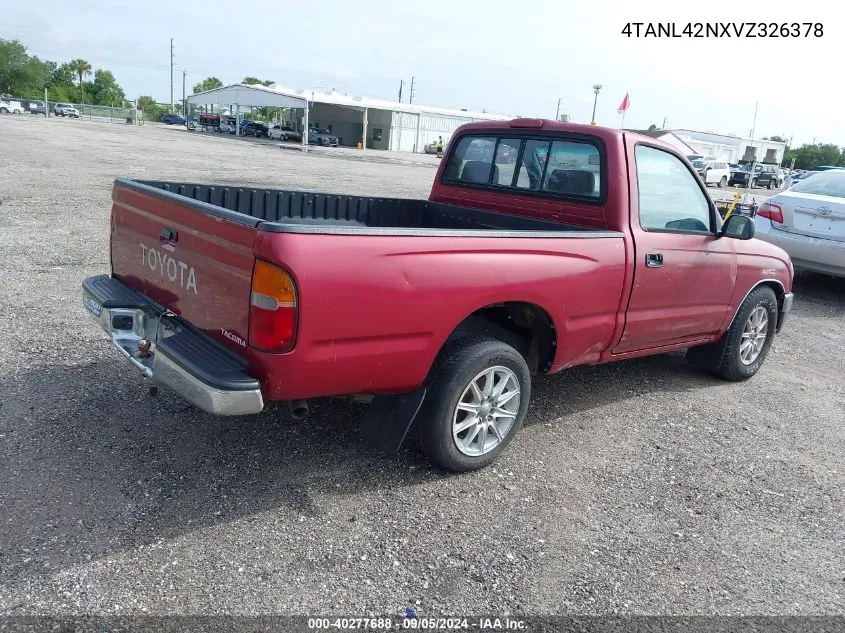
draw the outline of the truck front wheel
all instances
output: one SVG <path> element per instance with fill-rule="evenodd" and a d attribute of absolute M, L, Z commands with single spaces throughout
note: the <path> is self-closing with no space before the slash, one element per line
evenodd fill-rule
<path fill-rule="evenodd" d="M 759 371 L 770 349 L 775 333 L 778 316 L 778 303 L 774 292 L 769 286 L 760 286 L 750 293 L 739 309 L 729 329 L 719 342 L 688 349 L 687 358 L 692 364 L 712 372 L 717 376 L 729 381 L 741 381 L 752 377 Z"/>
<path fill-rule="evenodd" d="M 530 372 L 524 357 L 512 347 L 498 340 L 486 337 L 473 337 L 456 341 L 443 350 L 429 377 L 428 393 L 416 425 L 417 440 L 423 452 L 438 467 L 455 472 L 465 472 L 489 465 L 504 451 L 522 425 L 529 403 L 531 387 Z"/>

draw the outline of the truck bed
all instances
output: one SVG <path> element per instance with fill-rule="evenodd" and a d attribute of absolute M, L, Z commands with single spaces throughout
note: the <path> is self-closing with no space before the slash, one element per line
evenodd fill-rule
<path fill-rule="evenodd" d="M 116 184 L 136 191 L 173 199 L 174 195 L 183 198 L 180 202 L 203 212 L 264 231 L 300 233 L 420 235 L 428 234 L 441 236 L 472 231 L 481 236 L 488 233 L 499 236 L 552 237 L 576 237 L 619 236 L 617 232 L 605 231 L 554 222 L 423 200 L 331 194 L 300 191 L 158 181 L 118 180 Z"/>

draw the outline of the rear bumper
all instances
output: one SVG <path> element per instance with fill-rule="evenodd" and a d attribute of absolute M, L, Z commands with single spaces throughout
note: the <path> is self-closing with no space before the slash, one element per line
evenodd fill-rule
<path fill-rule="evenodd" d="M 212 414 L 226 416 L 255 414 L 263 410 L 264 404 L 259 382 L 247 374 L 248 363 L 212 338 L 117 279 L 106 275 L 87 278 L 83 283 L 83 305 L 109 336 L 116 348 L 145 375 L 156 383 L 171 389 L 196 406 Z M 138 343 L 143 339 L 150 341 L 152 345 L 147 355 L 141 354 Z"/>
<path fill-rule="evenodd" d="M 758 216 L 755 219 L 755 237 L 778 246 L 788 253 L 795 268 L 840 277 L 845 277 L 845 242 L 807 236 L 775 229 L 769 219 Z"/>

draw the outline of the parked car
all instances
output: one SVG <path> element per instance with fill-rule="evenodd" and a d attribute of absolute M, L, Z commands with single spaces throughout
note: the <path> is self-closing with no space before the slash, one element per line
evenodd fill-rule
<path fill-rule="evenodd" d="M 731 175 L 730 169 L 727 163 L 719 161 L 713 161 L 697 160 L 692 162 L 693 166 L 706 185 L 710 184 L 714 184 L 721 188 L 727 185 Z"/>
<path fill-rule="evenodd" d="M 26 110 L 19 101 L 3 100 L 0 103 L 0 114 L 23 114 Z"/>
<path fill-rule="evenodd" d="M 302 134 L 289 126 L 275 125 L 269 129 L 268 135 L 270 139 L 285 141 L 294 141 L 301 142 L 302 138 Z"/>
<path fill-rule="evenodd" d="M 73 119 L 78 119 L 80 115 L 77 109 L 71 105 L 64 105 L 59 108 L 57 112 L 58 116 L 64 116 L 69 117 Z"/>
<path fill-rule="evenodd" d="M 799 182 L 818 172 L 814 170 L 810 171 L 811 170 L 801 170 L 792 175 L 792 184 L 793 186 Z"/>
<path fill-rule="evenodd" d="M 739 214 L 722 223 L 706 190 L 685 157 L 667 142 L 614 129 L 537 120 L 466 123 L 456 131 L 426 200 L 253 189 L 239 186 L 117 180 L 112 191 L 109 274 L 86 278 L 82 288 L 83 304 L 123 354 L 142 373 L 202 409 L 218 415 L 257 415 L 268 401 L 287 401 L 294 417 L 306 416 L 311 398 L 345 395 L 371 404 L 361 426 L 362 435 L 383 450 L 398 451 L 410 428 L 433 463 L 446 470 L 465 471 L 489 465 L 507 447 L 524 421 L 531 394 L 531 372 L 553 373 L 578 365 L 604 363 L 687 348 L 688 361 L 730 382 L 748 379 L 758 372 L 792 305 L 792 263 L 782 248 L 753 239 L 755 221 Z M 498 163 L 466 159 L 468 147 L 506 139 L 520 146 L 518 163 L 500 171 Z"/>
<path fill-rule="evenodd" d="M 218 128 L 218 132 L 225 133 L 234 134 L 236 133 L 237 121 L 234 117 L 222 117 Z"/>
<path fill-rule="evenodd" d="M 338 146 L 338 138 L 329 132 L 328 130 L 316 128 L 311 128 L 308 132 L 308 144 L 314 144 L 336 147 Z"/>
<path fill-rule="evenodd" d="M 169 113 L 170 114 L 165 114 L 162 118 L 162 123 L 169 125 L 186 125 L 187 121 L 185 117 L 181 115 Z"/>
<path fill-rule="evenodd" d="M 777 194 L 761 205 L 755 218 L 756 230 L 759 238 L 782 248 L 790 255 L 796 268 L 845 278 L 845 168 L 818 172 L 803 179 L 786 191 Z"/>
<path fill-rule="evenodd" d="M 37 101 L 35 102 L 29 102 L 29 110 L 31 114 L 37 114 L 44 115 L 46 111 L 44 102 Z"/>
<path fill-rule="evenodd" d="M 242 136 L 267 137 L 268 135 L 268 127 L 263 123 L 259 121 L 247 120 L 241 120 L 241 134 Z"/>
<path fill-rule="evenodd" d="M 757 163 L 754 166 L 754 170 L 753 177 L 750 172 L 751 165 L 744 165 L 741 170 L 731 172 L 729 184 L 732 186 L 737 185 L 743 187 L 749 187 L 749 177 L 750 179 L 750 188 L 765 187 L 769 189 L 774 189 L 778 182 L 777 167 L 773 165 Z"/>

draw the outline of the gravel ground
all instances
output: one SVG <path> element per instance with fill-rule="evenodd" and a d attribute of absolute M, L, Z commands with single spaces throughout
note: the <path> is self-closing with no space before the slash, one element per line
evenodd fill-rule
<path fill-rule="evenodd" d="M 108 270 L 108 221 L 111 184 L 116 177 L 179 179 L 425 197 L 435 171 L 428 167 L 331 158 L 153 126 L 135 127 L 27 117 L 0 117 L 4 163 L 0 176 L 0 328 L 0 614 L 244 614 L 267 613 L 400 614 L 410 605 L 420 613 L 845 614 L 845 437 L 844 282 L 820 276 L 798 276 L 795 310 L 759 375 L 746 384 L 725 384 L 697 374 L 676 354 L 572 371 L 539 380 L 525 428 L 494 468 L 454 477 L 432 470 L 413 447 L 390 459 L 374 455 L 358 439 L 362 407 L 318 400 L 308 421 L 292 421 L 281 408 L 243 419 L 214 419 L 166 392 L 153 399 L 133 369 L 118 356 L 80 304 L 81 279 Z"/>

